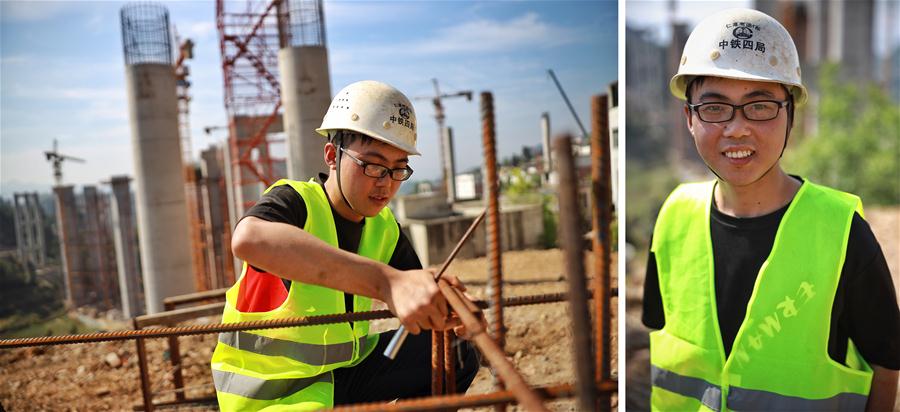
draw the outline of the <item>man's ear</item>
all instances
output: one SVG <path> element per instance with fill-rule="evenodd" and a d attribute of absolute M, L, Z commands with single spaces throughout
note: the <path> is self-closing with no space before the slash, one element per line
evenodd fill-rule
<path fill-rule="evenodd" d="M 683 113 L 685 117 L 686 123 L 687 126 L 689 130 L 692 129 L 692 113 L 690 108 L 686 103 L 683 107 Z"/>
<path fill-rule="evenodd" d="M 336 164 L 337 148 L 332 142 L 327 142 L 324 147 L 324 158 L 325 162 L 329 167 L 330 170 L 336 170 Z"/>

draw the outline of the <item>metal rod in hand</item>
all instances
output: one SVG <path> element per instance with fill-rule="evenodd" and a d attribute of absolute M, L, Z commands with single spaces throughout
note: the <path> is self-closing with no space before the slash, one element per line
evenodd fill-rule
<path fill-rule="evenodd" d="M 449 255 L 444 262 L 442 266 L 435 276 L 435 281 L 437 282 L 466 242 L 474 232 L 476 227 L 483 221 L 487 212 L 486 208 L 474 221 Z M 394 359 L 409 333 L 402 324 L 395 333 L 385 350 L 384 355 L 390 359 Z"/>

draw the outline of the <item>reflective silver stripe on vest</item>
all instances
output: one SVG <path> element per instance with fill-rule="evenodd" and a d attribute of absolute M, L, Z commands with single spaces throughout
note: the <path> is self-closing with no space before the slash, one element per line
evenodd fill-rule
<path fill-rule="evenodd" d="M 331 371 L 316 376 L 305 378 L 268 380 L 248 376 L 214 369 L 212 372 L 216 391 L 237 395 L 242 397 L 260 400 L 273 400 L 286 397 L 304 389 L 317 382 L 325 382 L 333 384 Z"/>
<path fill-rule="evenodd" d="M 841 393 L 826 399 L 811 399 L 782 395 L 772 392 L 734 387 L 730 387 L 727 399 L 727 405 L 729 409 L 738 410 L 761 410 L 774 411 L 781 410 L 788 411 L 861 411 L 865 409 L 868 397 L 864 395 L 853 393 Z"/>
<path fill-rule="evenodd" d="M 268 356 L 283 356 L 309 365 L 320 366 L 352 360 L 353 352 L 353 342 L 348 342 L 326 345 L 302 343 L 267 337 L 249 333 L 239 331 L 219 333 L 219 342 L 240 350 Z M 365 348 L 366 336 L 360 338 L 360 348 Z"/>
<path fill-rule="evenodd" d="M 721 410 L 721 388 L 702 379 L 680 375 L 676 373 L 651 365 L 651 379 L 652 385 L 686 397 L 697 399 L 705 406 L 715 411 Z"/>

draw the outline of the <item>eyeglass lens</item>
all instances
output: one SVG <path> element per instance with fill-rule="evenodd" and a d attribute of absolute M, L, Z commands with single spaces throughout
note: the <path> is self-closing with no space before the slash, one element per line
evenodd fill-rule
<path fill-rule="evenodd" d="M 764 120 L 770 120 L 776 117 L 780 108 L 780 103 L 773 101 L 760 101 L 758 102 L 751 102 L 741 106 L 735 106 L 725 103 L 713 103 L 701 104 L 698 108 L 698 114 L 702 120 L 709 122 L 723 122 L 733 119 L 735 107 L 740 107 L 745 117 L 749 120 L 763 121 Z"/>

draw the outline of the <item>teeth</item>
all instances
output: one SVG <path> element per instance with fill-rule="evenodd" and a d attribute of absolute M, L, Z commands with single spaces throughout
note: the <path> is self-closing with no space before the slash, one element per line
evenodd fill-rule
<path fill-rule="evenodd" d="M 738 159 L 745 158 L 749 156 L 753 153 L 751 150 L 742 150 L 740 151 L 733 151 L 725 152 L 724 154 L 728 157 L 734 159 Z"/>

